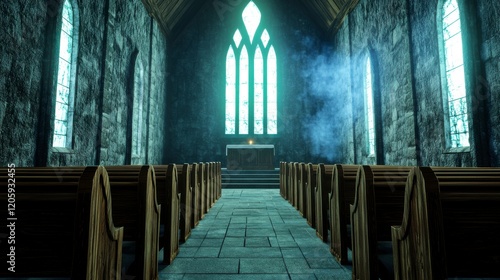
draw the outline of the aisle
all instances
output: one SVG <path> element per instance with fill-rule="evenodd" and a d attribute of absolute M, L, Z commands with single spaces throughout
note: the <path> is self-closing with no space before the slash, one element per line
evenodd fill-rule
<path fill-rule="evenodd" d="M 279 195 L 279 189 L 222 189 L 222 196 L 193 231 L 191 236 L 186 243 L 181 245 L 179 254 L 171 266 L 160 266 L 160 279 L 347 279 L 351 279 L 351 272 L 337 263 L 330 253 L 328 244 L 322 242 L 316 237 L 315 232 L 292 206 Z"/>

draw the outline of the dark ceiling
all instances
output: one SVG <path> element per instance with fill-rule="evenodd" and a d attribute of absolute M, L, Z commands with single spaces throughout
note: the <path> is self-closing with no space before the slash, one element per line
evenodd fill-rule
<path fill-rule="evenodd" d="M 159 24 L 165 35 L 170 38 L 175 38 L 192 17 L 206 4 L 206 0 L 142 0 L 149 13 Z M 342 23 L 347 14 L 355 7 L 359 0 L 297 0 L 302 4 L 313 19 L 323 28 L 325 32 L 331 34 L 335 33 Z"/>

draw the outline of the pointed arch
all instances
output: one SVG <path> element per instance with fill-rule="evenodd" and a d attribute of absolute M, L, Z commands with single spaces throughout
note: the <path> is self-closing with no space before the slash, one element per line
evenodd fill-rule
<path fill-rule="evenodd" d="M 469 122 L 467 104 L 467 94 L 465 78 L 464 57 L 462 29 L 462 21 L 459 4 L 456 0 L 443 0 L 439 2 L 437 17 L 440 55 L 441 74 L 443 102 L 443 108 L 445 119 L 445 140 L 447 148 L 454 148 L 469 147 Z"/>
<path fill-rule="evenodd" d="M 367 151 L 369 156 L 375 156 L 376 152 L 375 137 L 375 119 L 373 91 L 373 84 L 372 65 L 369 53 L 366 57 L 365 62 L 364 90 L 364 91 L 366 124 L 367 137 L 366 142 Z"/>
<path fill-rule="evenodd" d="M 143 121 L 144 123 L 143 114 L 144 92 L 144 69 L 140 57 L 137 57 L 136 59 L 134 71 L 133 92 L 132 126 L 132 164 L 141 164 L 142 152 Z"/>
<path fill-rule="evenodd" d="M 78 47 L 78 33 L 79 21 L 78 8 L 75 1 L 65 0 L 62 7 L 60 25 L 58 58 L 57 76 L 55 99 L 54 129 L 52 139 L 52 147 L 72 149 L 73 122 L 75 95 L 76 66 Z"/>

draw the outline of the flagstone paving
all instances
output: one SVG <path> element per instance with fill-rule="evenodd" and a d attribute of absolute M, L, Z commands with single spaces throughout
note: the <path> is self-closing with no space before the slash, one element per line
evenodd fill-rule
<path fill-rule="evenodd" d="M 196 228 L 194 228 L 190 237 L 185 243 L 181 244 L 179 254 L 170 266 L 160 266 L 160 279 L 300 279 L 351 279 L 351 272 L 349 267 L 341 266 L 334 258 L 329 251 L 329 245 L 321 241 L 316 235 L 315 230 L 308 225 L 306 221 L 295 208 L 280 196 L 279 189 L 223 189 L 221 198 L 217 201 Z"/>

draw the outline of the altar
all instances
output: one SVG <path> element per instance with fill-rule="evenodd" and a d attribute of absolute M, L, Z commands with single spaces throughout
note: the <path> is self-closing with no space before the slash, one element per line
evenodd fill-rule
<path fill-rule="evenodd" d="M 274 145 L 226 145 L 227 169 L 230 170 L 274 170 L 274 160 L 275 152 Z"/>

